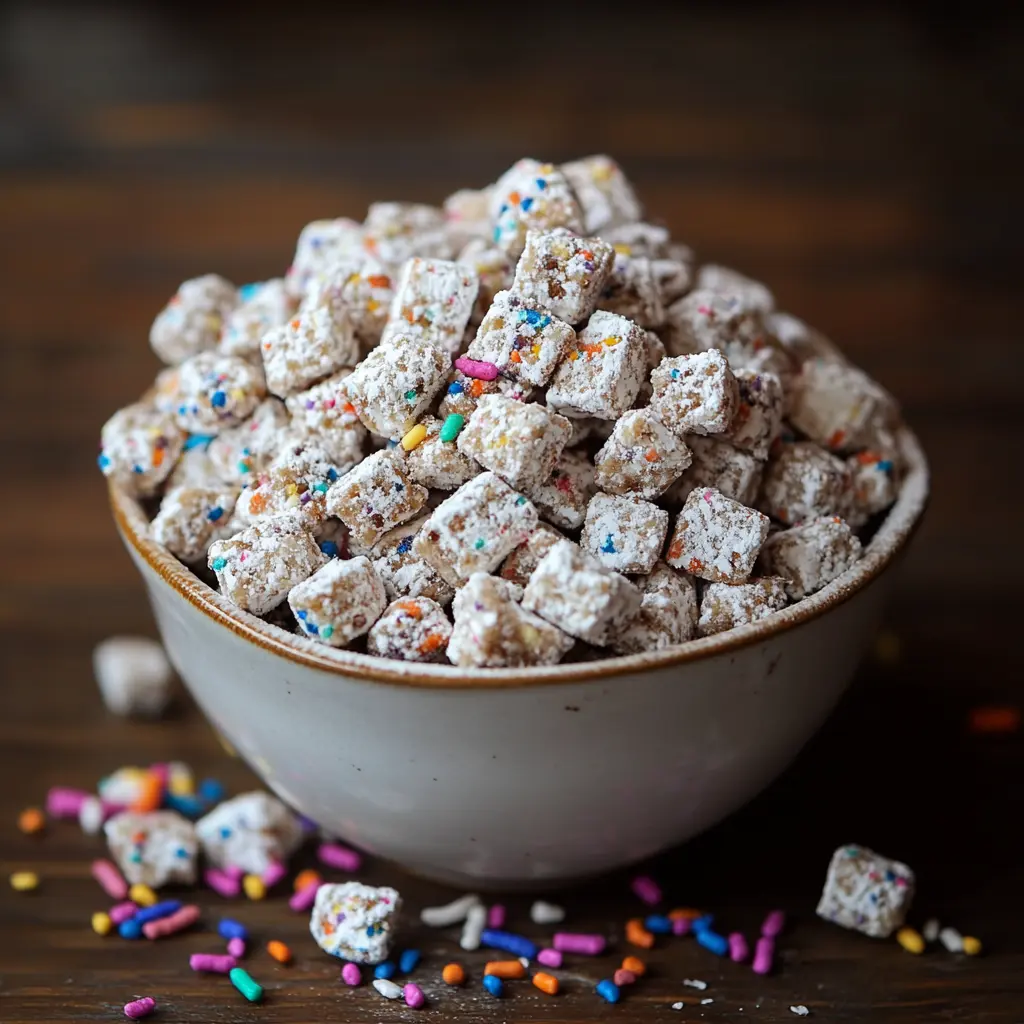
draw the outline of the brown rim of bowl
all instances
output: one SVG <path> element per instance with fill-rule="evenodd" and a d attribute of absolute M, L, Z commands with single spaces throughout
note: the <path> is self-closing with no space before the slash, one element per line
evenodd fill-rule
<path fill-rule="evenodd" d="M 398 662 L 316 644 L 238 609 L 148 537 L 148 522 L 138 502 L 113 483 L 109 487 L 110 504 L 123 541 L 170 586 L 195 607 L 242 638 L 292 662 L 361 680 L 408 686 L 458 689 L 471 687 L 502 688 L 601 681 L 642 670 L 663 669 L 732 652 L 803 625 L 852 598 L 884 572 L 906 546 L 918 526 L 928 498 L 928 466 L 917 438 L 906 428 L 899 429 L 898 443 L 908 469 L 897 500 L 867 546 L 861 560 L 822 590 L 755 623 L 664 650 L 592 661 L 523 669 L 464 669 L 456 666 Z"/>

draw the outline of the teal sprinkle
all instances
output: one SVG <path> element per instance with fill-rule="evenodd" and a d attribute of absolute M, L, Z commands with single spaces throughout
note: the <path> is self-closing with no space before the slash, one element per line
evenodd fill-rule
<path fill-rule="evenodd" d="M 329 625 L 324 625 L 320 630 L 320 636 L 326 639 L 330 638 L 333 634 L 334 630 L 333 626 Z"/>
<path fill-rule="evenodd" d="M 485 545 L 485 540 L 482 538 L 478 538 L 476 541 L 474 546 L 477 550 L 482 549 Z"/>
<path fill-rule="evenodd" d="M 321 482 L 314 485 L 312 489 L 317 492 L 322 494 L 326 494 L 328 488 L 327 484 Z"/>
<path fill-rule="evenodd" d="M 227 563 L 226 559 L 222 557 L 217 557 L 212 563 L 211 567 L 215 572 L 224 569 Z"/>
<path fill-rule="evenodd" d="M 417 394 L 416 390 L 412 389 L 405 393 L 405 399 L 410 402 L 414 402 L 417 398 Z"/>

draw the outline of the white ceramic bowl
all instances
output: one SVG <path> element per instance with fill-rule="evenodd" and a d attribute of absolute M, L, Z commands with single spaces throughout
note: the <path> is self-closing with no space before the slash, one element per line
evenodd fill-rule
<path fill-rule="evenodd" d="M 894 562 L 913 532 L 927 501 L 927 465 L 915 437 L 905 430 L 899 438 L 909 469 L 898 500 L 857 565 L 816 595 L 753 625 L 656 653 L 526 670 L 469 671 L 449 666 L 409 665 L 314 645 L 235 608 L 149 539 L 146 519 L 136 502 L 112 488 L 112 505 L 119 530 L 146 584 L 161 635 L 174 665 L 213 724 L 282 798 L 338 836 L 428 877 L 468 886 L 547 884 L 599 873 L 648 856 L 703 831 L 755 796 L 785 768 L 823 721 L 848 683 L 877 626 Z"/>

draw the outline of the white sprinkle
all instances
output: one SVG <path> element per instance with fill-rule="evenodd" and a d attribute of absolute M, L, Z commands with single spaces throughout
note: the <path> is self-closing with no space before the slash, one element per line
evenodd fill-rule
<path fill-rule="evenodd" d="M 520 956 L 518 959 L 524 968 L 529 968 L 530 964 L 530 960 L 524 956 Z"/>
<path fill-rule="evenodd" d="M 460 940 L 460 947 L 466 951 L 474 951 L 479 949 L 482 933 L 486 924 L 487 910 L 480 902 L 470 907 L 468 911 Z"/>
<path fill-rule="evenodd" d="M 805 1006 L 801 1004 L 794 1005 L 789 1008 L 792 1013 L 798 1016 L 804 1017 L 809 1015 L 810 1013 L 809 1009 Z"/>
<path fill-rule="evenodd" d="M 927 942 L 935 942 L 939 937 L 941 925 L 937 918 L 930 918 L 924 925 L 922 931 L 922 935 Z"/>
<path fill-rule="evenodd" d="M 692 987 L 699 990 L 704 990 L 708 987 L 705 981 L 698 979 L 684 979 L 683 983 L 685 986 Z"/>
<path fill-rule="evenodd" d="M 88 796 L 82 802 L 79 813 L 79 823 L 83 832 L 89 835 L 96 835 L 102 826 L 104 815 L 103 807 L 101 802 L 96 796 Z"/>
<path fill-rule="evenodd" d="M 963 951 L 963 939 L 961 934 L 954 928 L 948 926 L 941 929 L 938 936 L 939 940 L 946 950 L 952 953 L 958 953 Z"/>
<path fill-rule="evenodd" d="M 672 1004 L 671 1008 L 678 1011 L 684 1009 L 686 1003 L 679 1001 Z"/>
<path fill-rule="evenodd" d="M 561 907 L 544 901 L 538 900 L 533 903 L 530 910 L 530 916 L 532 921 L 536 924 L 554 924 L 563 921 L 565 917 L 565 910 Z"/>
<path fill-rule="evenodd" d="M 401 997 L 403 993 L 402 987 L 388 979 L 379 978 L 373 980 L 373 986 L 382 997 L 391 1000 L 395 1000 Z"/>
<path fill-rule="evenodd" d="M 468 894 L 442 906 L 425 908 L 421 911 L 420 918 L 421 922 L 430 927 L 444 927 L 465 921 L 471 907 L 480 904 L 479 896 L 473 894 Z"/>
<path fill-rule="evenodd" d="M 706 998 L 701 1000 L 701 1005 L 705 1005 L 712 1004 L 715 1000 L 712 998 Z"/>

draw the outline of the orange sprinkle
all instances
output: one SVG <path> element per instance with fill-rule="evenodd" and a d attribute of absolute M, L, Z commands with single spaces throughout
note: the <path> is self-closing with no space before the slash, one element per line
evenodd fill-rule
<path fill-rule="evenodd" d="M 679 540 L 674 540 L 670 546 L 668 553 L 668 558 L 674 560 L 679 558 L 682 554 L 684 546 L 683 542 L 680 538 Z"/>
<path fill-rule="evenodd" d="M 1000 733 L 1005 734 L 1017 732 L 1020 728 L 1021 714 L 1019 707 L 978 707 L 971 710 L 969 718 L 969 728 L 972 733 Z"/>
<path fill-rule="evenodd" d="M 653 448 L 648 450 L 645 454 L 645 460 L 651 463 L 655 462 L 660 460 L 660 456 L 658 452 Z"/>
<path fill-rule="evenodd" d="M 639 958 L 631 955 L 624 958 L 621 965 L 622 969 L 627 970 L 631 972 L 638 977 L 643 976 L 646 971 L 646 963 Z"/>
<path fill-rule="evenodd" d="M 827 446 L 831 448 L 838 448 L 842 443 L 845 437 L 845 432 L 842 430 L 837 430 L 827 439 Z"/>
<path fill-rule="evenodd" d="M 521 198 L 519 191 L 514 191 L 509 194 L 508 199 L 510 205 L 519 203 Z"/>
<path fill-rule="evenodd" d="M 677 908 L 670 911 L 667 916 L 672 920 L 684 919 L 687 920 L 693 920 L 704 916 L 704 912 L 700 910 L 692 908 Z"/>
<path fill-rule="evenodd" d="M 589 356 L 596 355 L 600 355 L 602 351 L 602 346 L 599 344 L 584 344 L 579 346 L 580 350 Z"/>
<path fill-rule="evenodd" d="M 290 948 L 284 943 L 278 940 L 273 940 L 267 943 L 267 949 L 272 958 L 281 963 L 286 964 L 290 962 L 292 958 L 292 954 Z"/>
<path fill-rule="evenodd" d="M 315 869 L 305 869 L 296 876 L 293 883 L 293 888 L 295 892 L 305 889 L 314 884 L 318 885 L 322 883 L 322 877 Z"/>
<path fill-rule="evenodd" d="M 158 809 L 162 801 L 163 789 L 160 777 L 153 773 L 146 773 L 143 777 L 139 794 L 135 802 L 130 805 L 130 810 L 136 813 L 148 813 Z"/>
<path fill-rule="evenodd" d="M 484 393 L 484 388 L 485 386 L 483 381 L 479 379 L 474 379 L 471 384 L 469 389 L 471 397 L 478 398 Z"/>
<path fill-rule="evenodd" d="M 695 557 L 690 559 L 686 570 L 692 575 L 698 575 L 703 568 L 703 562 Z"/>
<path fill-rule="evenodd" d="M 250 499 L 249 508 L 251 515 L 260 515 L 266 508 L 267 500 L 265 496 L 255 492 Z"/>
<path fill-rule="evenodd" d="M 588 260 L 592 260 L 594 257 L 592 251 L 584 249 L 585 250 L 581 250 L 580 254 L 584 259 Z"/>
<path fill-rule="evenodd" d="M 452 986 L 457 986 L 461 985 L 465 982 L 466 976 L 465 971 L 460 964 L 453 962 L 446 965 L 442 971 L 442 978 L 445 983 Z"/>
<path fill-rule="evenodd" d="M 367 281 L 370 286 L 374 288 L 391 288 L 391 279 L 385 275 L 371 275 L 367 277 Z"/>
<path fill-rule="evenodd" d="M 559 990 L 559 984 L 558 979 L 551 975 L 543 972 L 539 972 L 533 975 L 532 981 L 535 987 L 549 995 L 556 995 Z"/>
<path fill-rule="evenodd" d="M 432 653 L 440 648 L 445 642 L 444 637 L 439 633 L 430 633 L 419 646 L 419 652 L 425 654 Z"/>
<path fill-rule="evenodd" d="M 290 326 L 294 329 L 298 329 L 300 325 L 301 321 L 298 317 L 290 321 Z"/>
<path fill-rule="evenodd" d="M 645 928 L 642 919 L 638 918 L 634 918 L 627 921 L 625 932 L 626 940 L 631 944 L 642 948 L 649 949 L 653 947 L 655 939 L 653 934 Z"/>
<path fill-rule="evenodd" d="M 163 448 L 155 448 L 153 451 L 153 464 L 154 468 L 160 467 L 164 461 L 165 451 Z"/>
<path fill-rule="evenodd" d="M 507 961 L 495 961 L 487 962 L 485 966 L 485 975 L 490 975 L 505 979 L 519 979 L 525 976 L 525 968 L 519 960 L 509 960 Z"/>
<path fill-rule="evenodd" d="M 858 463 L 865 465 L 871 464 L 876 462 L 883 461 L 883 456 L 878 452 L 869 450 L 857 454 L 855 457 Z"/>
<path fill-rule="evenodd" d="M 46 820 L 44 813 L 38 808 L 31 807 L 22 811 L 18 818 L 18 827 L 20 831 L 26 834 L 35 834 L 41 832 L 45 828 Z"/>
<path fill-rule="evenodd" d="M 350 402 L 346 402 L 343 406 L 343 412 L 352 415 L 356 415 L 357 411 L 354 405 Z"/>
<path fill-rule="evenodd" d="M 404 600 L 397 603 L 397 607 L 413 618 L 418 619 L 422 617 L 422 611 L 419 605 L 414 600 Z"/>
<path fill-rule="evenodd" d="M 521 363 L 522 359 L 520 354 L 517 350 L 513 350 L 510 354 L 509 361 L 515 363 Z"/>

